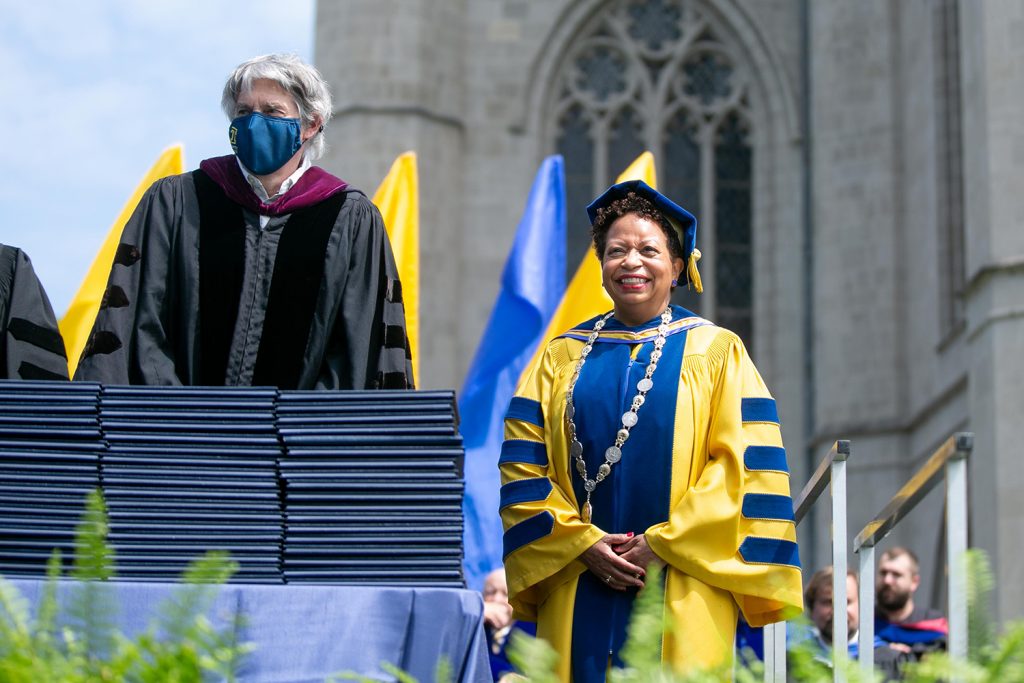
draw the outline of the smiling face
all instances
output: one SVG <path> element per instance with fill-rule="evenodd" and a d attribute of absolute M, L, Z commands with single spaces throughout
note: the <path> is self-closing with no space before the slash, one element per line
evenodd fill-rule
<path fill-rule="evenodd" d="M 602 261 L 602 283 L 615 305 L 615 317 L 628 326 L 639 325 L 657 316 L 669 305 L 673 280 L 678 278 L 684 266 L 683 259 L 672 257 L 665 233 L 658 223 L 631 213 L 618 218 L 608 230 Z"/>

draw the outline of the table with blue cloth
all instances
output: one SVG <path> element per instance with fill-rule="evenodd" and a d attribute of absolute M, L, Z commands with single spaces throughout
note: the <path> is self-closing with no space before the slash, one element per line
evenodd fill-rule
<path fill-rule="evenodd" d="M 491 681 L 486 643 L 482 625 L 482 600 L 479 593 L 461 589 L 303 585 L 230 584 L 219 587 L 219 594 L 208 616 L 218 625 L 228 624 L 237 612 L 244 617 L 238 642 L 254 645 L 254 650 L 245 656 L 238 671 L 240 681 L 259 683 L 309 683 L 321 681 L 346 670 L 384 681 L 395 679 L 380 668 L 383 662 L 391 663 L 422 681 L 433 681 L 440 658 L 447 658 L 455 681 Z M 170 583 L 112 582 L 118 608 L 117 625 L 129 638 L 144 630 L 153 618 L 155 609 L 182 586 Z M 38 604 L 45 581 L 18 578 L 11 582 L 31 604 Z M 63 603 L 74 582 L 61 580 L 57 594 Z"/>

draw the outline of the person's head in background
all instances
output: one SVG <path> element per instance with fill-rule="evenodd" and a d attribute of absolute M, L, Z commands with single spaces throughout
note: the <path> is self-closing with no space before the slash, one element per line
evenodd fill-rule
<path fill-rule="evenodd" d="M 826 643 L 831 643 L 833 636 L 833 568 L 829 566 L 820 570 L 813 575 L 805 590 L 805 606 L 813 623 Z M 859 584 L 856 574 L 852 571 L 847 571 L 847 628 L 849 637 L 853 637 L 859 628 L 858 599 Z"/>
<path fill-rule="evenodd" d="M 513 623 L 513 611 L 508 599 L 508 592 L 504 567 L 494 570 L 486 576 L 482 593 L 484 602 L 484 624 L 497 632 L 508 627 Z"/>
<path fill-rule="evenodd" d="M 896 546 L 883 551 L 879 560 L 876 590 L 876 606 L 891 621 L 904 621 L 914 609 L 913 596 L 920 584 L 919 565 L 916 555 L 906 547 Z"/>
<path fill-rule="evenodd" d="M 485 602 L 493 602 L 508 603 L 508 593 L 504 568 L 500 568 L 494 570 L 486 576 L 483 589 L 483 598 Z"/>

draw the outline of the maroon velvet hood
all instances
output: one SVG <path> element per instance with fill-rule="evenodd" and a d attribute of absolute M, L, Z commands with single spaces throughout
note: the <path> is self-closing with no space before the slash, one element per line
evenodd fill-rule
<path fill-rule="evenodd" d="M 348 188 L 347 183 L 316 166 L 310 167 L 289 191 L 271 203 L 263 203 L 249 185 L 242 173 L 234 154 L 203 160 L 199 166 L 225 193 L 231 200 L 261 215 L 277 216 L 291 213 L 296 210 L 316 204 Z"/>

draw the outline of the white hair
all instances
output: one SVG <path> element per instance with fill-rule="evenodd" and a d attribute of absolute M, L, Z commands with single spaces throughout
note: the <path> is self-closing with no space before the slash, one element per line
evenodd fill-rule
<path fill-rule="evenodd" d="M 255 57 L 239 65 L 228 78 L 223 91 L 221 105 L 229 120 L 234 118 L 238 95 L 251 89 L 254 81 L 264 79 L 274 81 L 291 94 L 297 106 L 304 128 L 313 125 L 315 115 L 319 115 L 322 121 L 321 128 L 308 142 L 306 155 L 311 161 L 323 156 L 325 146 L 323 127 L 332 116 L 332 100 L 326 81 L 316 68 L 303 62 L 295 54 L 273 54 Z"/>

